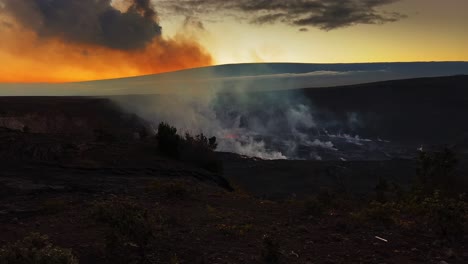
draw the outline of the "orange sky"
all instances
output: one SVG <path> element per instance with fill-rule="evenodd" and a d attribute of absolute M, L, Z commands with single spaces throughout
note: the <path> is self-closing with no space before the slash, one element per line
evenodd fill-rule
<path fill-rule="evenodd" d="M 2 40 L 0 44 L 0 82 L 64 82 L 103 79 L 142 75 L 210 65 L 214 62 L 211 55 L 195 42 L 189 39 L 178 36 L 171 38 L 157 38 L 144 49 L 127 51 L 107 48 L 102 46 L 67 43 L 58 38 L 48 39 L 38 39 L 35 33 L 22 30 L 5 29 L 0 32 Z"/>
<path fill-rule="evenodd" d="M 205 20 L 193 19 L 198 23 L 187 24 L 187 17 L 160 12 L 158 20 L 163 29 L 163 35 L 156 38 L 143 49 L 126 50 L 111 48 L 101 45 L 79 43 L 65 40 L 59 36 L 38 37 L 34 31 L 18 23 L 14 17 L 0 13 L 0 82 L 64 82 L 114 78 L 157 73 L 217 64 L 248 62 L 286 62 L 331 63 L 399 61 L 468 61 L 468 17 L 465 12 L 468 8 L 468 1 L 464 0 L 441 1 L 437 0 L 401 0 L 385 7 L 384 12 L 396 11 L 408 16 L 398 21 L 381 25 L 357 25 L 326 31 L 309 26 L 306 32 L 299 32 L 298 28 L 282 24 L 255 25 L 232 18 L 222 19 L 223 14 L 214 14 Z M 156 11 L 159 0 L 153 0 Z M 2 7 L 2 0 L 0 0 L 0 12 Z M 117 3 L 123 0 L 112 0 Z"/>

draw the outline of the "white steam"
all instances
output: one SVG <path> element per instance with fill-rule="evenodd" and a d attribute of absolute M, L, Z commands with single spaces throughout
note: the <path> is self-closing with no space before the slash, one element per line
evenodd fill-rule
<path fill-rule="evenodd" d="M 216 136 L 218 141 L 218 151 L 237 153 L 243 155 L 265 159 L 283 159 L 294 158 L 298 143 L 302 141 L 309 146 L 328 148 L 333 148 L 333 144 L 329 142 L 323 143 L 316 139 L 312 139 L 300 131 L 312 129 L 316 127 L 311 110 L 304 104 L 293 105 L 297 102 L 284 98 L 269 98 L 262 102 L 258 101 L 251 102 L 247 93 L 241 93 L 229 94 L 230 99 L 241 103 L 235 106 L 224 105 L 222 100 L 223 94 L 218 94 L 212 91 L 189 95 L 168 95 L 140 97 L 118 97 L 112 98 L 127 110 L 131 111 L 149 121 L 155 126 L 160 122 L 166 122 L 177 128 L 182 135 L 186 132 L 193 134 L 203 133 L 209 136 Z M 279 144 L 283 146 L 280 150 L 274 146 Z M 261 107 L 253 110 L 252 107 Z M 262 113 L 254 113 L 259 110 Z"/>
<path fill-rule="evenodd" d="M 360 146 L 362 146 L 367 142 L 372 142 L 372 140 L 370 139 L 360 138 L 360 136 L 358 135 L 352 136 L 348 134 L 338 134 L 336 135 L 330 134 L 327 135 L 331 138 L 335 138 L 342 139 L 346 140 L 346 142 Z"/>
<path fill-rule="evenodd" d="M 174 85 L 173 93 L 169 93 L 167 89 L 157 95 L 111 97 L 125 109 L 135 113 L 156 126 L 162 121 L 178 128 L 180 134 L 188 133 L 193 134 L 203 133 L 209 136 L 216 136 L 218 143 L 218 151 L 238 153 L 242 155 L 267 159 L 308 159 L 323 160 L 324 152 L 333 153 L 339 150 L 332 141 L 317 137 L 324 128 L 314 117 L 315 113 L 310 101 L 296 90 L 286 90 L 278 92 L 261 92 L 256 89 L 252 90 L 252 82 L 238 81 L 234 78 L 224 78 L 223 82 L 207 85 L 194 82 L 192 88 L 189 84 L 179 85 Z M 342 138 L 347 142 L 357 145 L 362 145 L 368 139 L 362 139 L 358 136 L 345 135 L 329 135 L 329 139 Z M 274 78 L 268 79 L 275 83 L 275 87 L 291 87 L 291 79 Z M 358 113 L 349 113 L 347 125 L 351 127 L 359 125 Z M 314 74 L 308 73 L 304 76 L 335 75 L 329 72 L 319 72 Z M 262 79 L 266 76 L 258 77 L 244 77 L 241 79 Z M 217 79 L 216 75 L 212 77 L 206 74 L 205 79 Z M 161 90 L 156 87 L 155 92 Z"/>

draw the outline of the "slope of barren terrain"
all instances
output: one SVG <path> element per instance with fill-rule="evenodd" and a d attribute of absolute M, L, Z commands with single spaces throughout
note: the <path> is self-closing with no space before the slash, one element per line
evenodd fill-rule
<path fill-rule="evenodd" d="M 218 153 L 210 157 L 223 162 L 221 169 L 209 170 L 197 163 L 169 156 L 161 150 L 152 124 L 120 109 L 109 100 L 96 98 L 27 97 L 17 98 L 1 98 L 0 133 L 0 259 L 4 260 L 20 252 L 27 255 L 37 249 L 30 248 L 28 242 L 39 240 L 64 256 L 72 256 L 81 263 L 438 263 L 466 263 L 468 259 L 466 244 L 467 211 L 466 198 L 458 195 L 464 190 L 466 166 L 463 156 L 463 147 L 455 148 L 458 162 L 450 167 L 437 165 L 440 160 L 452 162 L 452 151 L 443 155 L 427 153 L 426 159 L 396 159 L 351 161 L 263 160 L 230 153 Z M 421 176 L 432 177 L 431 170 L 446 174 L 450 189 L 440 184 L 440 193 L 430 185 L 414 185 Z M 451 131 L 464 130 L 463 125 L 456 123 Z M 423 168 L 420 161 L 429 161 Z M 438 137 L 449 135 L 441 131 Z M 37 234 L 49 236 L 46 240 Z M 461 94 L 457 100 L 464 100 Z"/>

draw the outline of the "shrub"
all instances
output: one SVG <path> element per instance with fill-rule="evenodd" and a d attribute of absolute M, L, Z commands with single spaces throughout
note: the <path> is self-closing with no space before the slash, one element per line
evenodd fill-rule
<path fill-rule="evenodd" d="M 262 261 L 267 264 L 276 264 L 280 262 L 280 252 L 278 243 L 270 236 L 266 234 L 263 238 L 263 245 L 262 252 L 261 257 L 262 255 Z"/>
<path fill-rule="evenodd" d="M 385 225 L 387 226 L 395 223 L 398 216 L 399 212 L 395 203 L 390 202 L 384 203 L 377 202 L 373 201 L 375 202 L 371 202 L 370 206 L 366 209 L 366 214 L 368 219 Z"/>
<path fill-rule="evenodd" d="M 214 151 L 217 148 L 216 137 L 208 138 L 202 133 L 194 137 L 187 133 L 186 132 L 185 139 L 182 143 L 180 152 L 181 160 L 191 162 L 196 164 L 200 167 L 212 172 L 218 173 L 222 172 L 222 163 L 218 159 Z"/>
<path fill-rule="evenodd" d="M 209 148 L 204 145 L 200 145 L 185 142 L 182 145 L 180 151 L 180 160 L 191 163 L 199 167 L 211 172 L 216 173 L 222 173 L 223 169 L 222 162 L 218 158 L 216 154 L 213 150 Z"/>
<path fill-rule="evenodd" d="M 72 253 L 70 250 L 53 246 L 50 242 L 47 236 L 41 235 L 37 233 L 32 233 L 31 235 L 15 243 L 4 246 L 0 250 L 0 263 L 11 264 L 77 264 L 78 260 Z"/>
<path fill-rule="evenodd" d="M 243 236 L 250 232 L 252 228 L 252 225 L 250 224 L 230 225 L 226 224 L 218 224 L 217 226 L 216 224 L 216 229 L 220 232 L 227 236 Z"/>
<path fill-rule="evenodd" d="M 122 199 L 112 198 L 106 201 L 99 202 L 94 205 L 93 216 L 97 221 L 108 225 L 110 229 L 106 237 L 106 255 L 114 261 L 112 262 L 129 263 L 135 258 L 141 261 L 147 258 L 147 251 L 155 236 L 156 219 L 149 214 L 146 210 L 135 203 L 127 199 Z M 137 256 L 132 252 L 136 249 Z"/>
<path fill-rule="evenodd" d="M 217 147 L 217 138 L 215 137 L 208 138 L 202 133 L 194 137 L 192 136 L 188 133 L 186 133 L 185 136 L 185 143 L 190 145 L 194 147 L 197 147 L 206 149 L 215 150 Z"/>
<path fill-rule="evenodd" d="M 440 151 L 430 152 L 420 151 L 419 155 L 417 173 L 417 183 L 425 192 L 430 194 L 436 190 L 441 188 L 444 190 L 452 190 L 453 186 L 456 186 L 455 177 L 455 169 L 458 161 L 454 152 L 450 148 L 445 148 Z"/>
<path fill-rule="evenodd" d="M 177 129 L 163 122 L 159 124 L 157 138 L 159 148 L 161 152 L 173 158 L 192 163 L 199 167 L 215 173 L 222 173 L 222 162 L 219 160 L 214 152 L 217 146 L 216 137 L 207 138 L 203 133 L 195 136 L 186 133 L 184 138 L 177 134 Z"/>
<path fill-rule="evenodd" d="M 385 226 L 389 226 L 397 222 L 397 219 L 399 215 L 399 210 L 396 204 L 389 202 L 385 203 L 381 203 L 376 201 L 372 201 L 368 206 L 359 212 L 352 215 L 355 219 L 366 222 L 370 222 L 384 225 Z"/>
<path fill-rule="evenodd" d="M 163 153 L 174 158 L 179 158 L 179 153 L 180 143 L 182 139 L 177 133 L 177 128 L 173 127 L 166 123 L 163 122 L 158 125 L 158 132 L 156 136 L 159 148 Z"/>
<path fill-rule="evenodd" d="M 183 200 L 188 198 L 191 196 L 191 192 L 195 191 L 195 188 L 191 187 L 188 183 L 179 180 L 175 181 L 166 182 L 159 180 L 153 182 L 147 187 L 147 191 L 151 192 L 155 192 L 161 194 L 166 197 L 170 199 L 179 199 Z"/>
<path fill-rule="evenodd" d="M 440 196 L 439 192 L 436 191 L 431 197 L 427 197 L 422 203 L 422 207 L 424 211 L 427 225 L 440 237 L 444 239 L 454 240 L 463 239 L 465 232 L 465 228 L 467 221 L 467 205 L 462 196 L 458 199 L 448 198 L 444 198 Z"/>

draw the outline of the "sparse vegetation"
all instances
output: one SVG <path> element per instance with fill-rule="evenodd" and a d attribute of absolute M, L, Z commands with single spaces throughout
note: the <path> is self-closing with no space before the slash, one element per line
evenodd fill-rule
<path fill-rule="evenodd" d="M 462 240 L 466 232 L 468 221 L 468 205 L 464 194 L 455 197 L 449 196 L 444 196 L 438 189 L 431 194 L 427 194 L 421 189 L 417 188 L 407 192 L 402 195 L 393 195 L 394 199 L 386 198 L 384 202 L 380 201 L 372 201 L 364 208 L 356 212 L 351 213 L 352 219 L 357 220 L 361 223 L 373 223 L 382 224 L 387 227 L 395 224 L 399 224 L 408 228 L 424 228 L 443 240 L 454 241 Z M 414 219 L 419 224 L 408 225 L 404 218 Z"/>
<path fill-rule="evenodd" d="M 439 151 L 428 152 L 426 151 L 420 151 L 418 160 L 417 179 L 416 187 L 422 189 L 425 193 L 430 195 L 432 193 L 437 189 L 445 191 L 452 191 L 454 187 L 456 187 L 455 173 L 456 165 L 458 164 L 458 160 L 454 151 L 446 147 Z"/>
<path fill-rule="evenodd" d="M 468 221 L 468 203 L 466 202 L 465 193 L 461 194 L 458 190 L 458 186 L 455 173 L 458 160 L 454 151 L 446 147 L 440 151 L 428 152 L 424 151 L 420 151 L 418 160 L 417 181 L 410 192 L 407 193 L 405 198 L 401 203 L 401 207 L 405 209 L 406 213 L 414 214 L 424 220 L 424 226 L 430 230 L 442 239 L 449 240 L 458 240 L 463 239 Z"/>
<path fill-rule="evenodd" d="M 210 205 L 206 205 L 206 216 L 207 216 L 209 220 L 207 221 L 213 221 L 213 219 L 220 220 L 222 220 L 228 217 L 230 217 L 231 216 L 227 214 Z"/>
<path fill-rule="evenodd" d="M 200 135 L 193 136 L 186 132 L 185 137 L 185 143 L 195 148 L 201 148 L 215 150 L 218 146 L 216 137 L 207 138 L 203 133 L 199 134 Z"/>
<path fill-rule="evenodd" d="M 241 224 L 237 225 L 233 224 L 219 224 L 215 226 L 217 230 L 227 236 L 243 236 L 247 234 L 252 229 L 252 225 L 250 224 Z"/>
<path fill-rule="evenodd" d="M 375 161 L 373 157 L 397 156 L 408 157 L 407 152 L 413 145 L 400 149 L 396 138 L 404 139 L 404 134 L 389 140 L 394 142 L 377 141 L 370 133 L 366 133 L 373 141 L 345 142 L 346 138 L 331 138 L 337 149 L 316 149 L 325 161 L 277 161 L 248 158 L 233 154 L 213 152 L 217 145 L 216 139 L 204 134 L 189 134 L 163 123 L 156 138 L 152 127 L 138 117 L 100 107 L 107 99 L 83 99 L 63 98 L 23 99 L 5 98 L 0 105 L 6 116 L 27 118 L 13 123 L 8 118 L 0 120 L 9 128 L 0 128 L 1 149 L 0 202 L 0 264 L 65 263 L 128 263 L 132 264 L 169 263 L 418 263 L 468 263 L 466 251 L 468 199 L 458 194 L 466 190 L 464 170 L 467 166 L 466 137 L 456 138 L 458 155 L 450 149 L 435 151 L 430 147 L 415 160 L 399 159 Z M 264 141 L 266 151 L 291 147 L 275 140 L 275 129 L 268 138 L 245 132 L 253 125 L 247 114 L 238 119 L 240 130 L 225 136 L 242 143 L 251 135 L 254 141 Z M 298 144 L 294 152 L 306 158 L 313 147 Z M 226 177 L 202 169 L 221 171 L 217 157 L 226 161 Z M 416 137 L 432 137 L 442 140 L 432 129 L 427 135 L 407 132 Z M 350 149 L 348 161 L 331 160 Z M 457 131 L 431 125 L 426 128 L 444 130 L 455 137 Z M 316 133 L 310 129 L 299 124 L 298 133 Z M 293 140 L 297 138 L 280 129 L 280 136 Z M 255 109 L 275 115 L 268 107 Z M 43 100 L 48 103 L 33 105 L 31 100 Z M 233 184 L 239 184 L 234 192 L 228 192 Z M 50 240 L 31 231 L 50 235 Z M 318 140 L 326 140 L 326 134 L 321 132 Z M 237 111 L 222 114 L 234 117 Z M 358 160 L 367 156 L 373 161 Z M 63 104 L 72 109 L 63 111 Z M 424 115 L 431 120 L 431 111 Z M 115 136 L 116 142 L 109 137 L 109 133 Z M 410 180 L 415 180 L 414 189 Z"/>
<path fill-rule="evenodd" d="M 217 147 L 217 142 L 216 137 L 207 138 L 203 133 L 195 136 L 186 133 L 184 138 L 177 133 L 177 129 L 164 122 L 159 124 L 158 128 L 158 132 L 156 136 L 159 148 L 161 152 L 173 158 L 183 161 L 195 164 L 200 167 L 212 172 L 218 173 L 222 173 L 222 163 L 215 155 L 214 151 Z"/>
<path fill-rule="evenodd" d="M 457 159 L 454 153 L 449 148 L 444 148 L 443 151 L 433 152 L 421 152 L 418 160 L 417 181 L 411 190 L 405 191 L 381 179 L 375 188 L 376 196 L 376 201 L 370 202 L 368 206 L 357 212 L 351 214 L 352 218 L 366 223 L 371 222 L 383 224 L 387 226 L 399 223 L 409 228 L 423 228 L 430 231 L 441 239 L 453 241 L 463 239 L 466 231 L 468 216 L 468 205 L 464 194 L 454 191 L 455 168 L 457 163 Z M 403 218 L 417 219 L 418 225 L 408 226 Z M 439 192 L 439 188 L 443 190 Z"/>
<path fill-rule="evenodd" d="M 156 229 L 162 222 L 157 219 L 144 208 L 133 201 L 128 199 L 120 199 L 113 197 L 111 199 L 99 202 L 94 205 L 93 216 L 98 222 L 106 224 L 109 228 L 106 238 L 106 255 L 108 259 L 114 263 L 131 263 L 135 261 L 142 262 L 148 258 L 148 251 L 150 246 L 156 237 Z"/>
<path fill-rule="evenodd" d="M 332 211 L 337 210 L 342 210 L 347 211 L 351 210 L 357 206 L 355 197 L 352 197 L 352 195 L 346 192 L 341 192 L 333 191 L 328 188 L 321 188 L 316 195 L 312 195 L 307 198 L 303 201 L 304 205 L 305 214 L 309 216 L 317 217 L 321 217 L 325 214 Z"/>
<path fill-rule="evenodd" d="M 456 198 L 447 198 L 441 197 L 439 192 L 437 190 L 433 195 L 424 199 L 421 206 L 423 210 L 426 224 L 431 229 L 442 239 L 457 240 L 463 239 L 464 235 L 466 231 L 468 208 L 463 196 Z"/>
<path fill-rule="evenodd" d="M 190 186 L 187 182 L 180 180 L 166 181 L 158 180 L 154 180 L 146 189 L 148 192 L 160 194 L 164 196 L 169 199 L 173 199 L 184 200 L 189 198 L 196 191 L 196 187 Z"/>
<path fill-rule="evenodd" d="M 5 246 L 0 249 L 0 263 L 5 264 L 78 264 L 78 259 L 74 256 L 70 250 L 54 246 L 49 240 L 47 236 L 36 233 L 32 233 L 24 239 Z"/>
<path fill-rule="evenodd" d="M 156 136 L 158 142 L 158 146 L 161 152 L 165 154 L 174 158 L 179 158 L 180 155 L 179 150 L 182 139 L 177 133 L 177 128 L 173 127 L 166 123 L 163 122 L 158 125 L 158 132 Z"/>
<path fill-rule="evenodd" d="M 399 216 L 399 212 L 398 207 L 395 203 L 391 202 L 382 203 L 376 201 L 372 201 L 369 205 L 357 213 L 352 214 L 353 218 L 362 221 L 369 223 L 374 223 L 383 225 L 387 227 L 396 223 Z"/>

